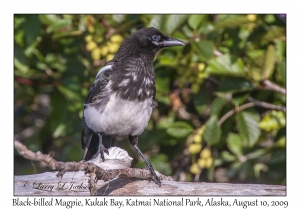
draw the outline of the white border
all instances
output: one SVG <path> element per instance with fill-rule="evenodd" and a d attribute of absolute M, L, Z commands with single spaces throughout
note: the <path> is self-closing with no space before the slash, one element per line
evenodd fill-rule
<path fill-rule="evenodd" d="M 276 199 L 289 201 L 289 209 L 296 209 L 300 207 L 297 202 L 299 189 L 299 163 L 298 156 L 300 148 L 299 143 L 299 132 L 300 105 L 299 100 L 300 90 L 299 81 L 300 77 L 299 60 L 299 17 L 298 4 L 294 1 L 255 0 L 249 1 L 242 1 L 238 0 L 228 1 L 221 0 L 207 1 L 193 1 L 189 0 L 181 1 L 163 1 L 159 0 L 139 1 L 118 1 L 114 0 L 106 1 L 60 1 L 56 0 L 46 1 L 29 0 L 25 1 L 1 1 L 0 6 L 0 21 L 1 31 L 0 35 L 1 57 L 1 75 L 0 79 L 1 99 L 1 141 L 2 145 L 1 150 L 1 184 L 0 182 L 1 203 L 3 207 L 11 207 L 13 196 L 13 106 L 13 13 L 105 13 L 109 14 L 116 13 L 178 13 L 209 13 L 213 14 L 224 13 L 287 13 L 287 96 L 288 100 L 287 119 L 287 158 L 288 162 L 287 167 L 287 197 L 257 197 L 258 199 L 269 201 Z M 255 197 L 245 197 L 244 200 L 251 199 L 255 199 Z M 121 200 L 125 200 L 125 197 L 116 197 Z M 141 199 L 148 199 L 152 197 L 141 197 Z M 226 199 L 230 199 L 234 200 L 234 197 L 226 197 Z M 169 199 L 176 199 L 176 197 L 169 197 Z M 230 209 L 242 209 L 241 207 L 235 208 Z M 201 197 L 202 200 L 209 197 Z M 83 209 L 79 207 L 71 209 Z M 175 208 L 173 207 L 163 207 L 166 208 Z M 82 197 L 76 197 L 78 200 Z M 237 197 L 241 199 L 244 197 Z"/>

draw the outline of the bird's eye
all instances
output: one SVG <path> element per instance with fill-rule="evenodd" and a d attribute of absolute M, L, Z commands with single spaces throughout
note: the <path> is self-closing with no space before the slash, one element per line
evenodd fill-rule
<path fill-rule="evenodd" d="M 158 41 L 159 39 L 159 35 L 153 35 L 152 38 L 153 41 Z"/>

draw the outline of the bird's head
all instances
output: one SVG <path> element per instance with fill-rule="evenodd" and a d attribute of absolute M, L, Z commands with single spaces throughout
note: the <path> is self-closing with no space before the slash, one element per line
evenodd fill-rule
<path fill-rule="evenodd" d="M 160 49 L 164 47 L 179 46 L 183 46 L 184 44 L 183 42 L 177 39 L 169 37 L 165 35 L 160 31 L 157 29 L 153 27 L 149 27 L 151 28 L 144 28 L 139 30 L 132 35 L 136 37 L 141 47 L 148 48 L 150 47 L 151 48 L 159 50 Z"/>
<path fill-rule="evenodd" d="M 154 57 L 159 50 L 165 47 L 177 46 L 181 46 L 185 45 L 183 42 L 177 39 L 169 37 L 165 35 L 160 31 L 157 29 L 153 27 L 148 27 L 150 28 L 144 28 L 139 30 L 132 34 L 125 40 L 120 49 L 123 49 L 120 51 L 135 51 L 135 54 L 136 53 L 140 52 L 144 54 L 146 52 L 152 56 Z M 129 50 L 127 47 L 129 46 L 133 47 Z"/>

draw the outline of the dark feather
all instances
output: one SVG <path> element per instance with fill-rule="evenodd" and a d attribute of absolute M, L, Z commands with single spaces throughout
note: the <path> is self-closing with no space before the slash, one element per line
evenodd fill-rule
<path fill-rule="evenodd" d="M 82 158 L 85 160 L 89 160 L 90 159 L 97 153 L 98 149 L 98 141 L 99 143 L 98 135 L 91 129 L 87 126 L 85 121 L 85 117 L 83 115 L 82 124 L 83 129 L 82 132 L 82 136 L 81 140 L 82 148 L 85 150 L 87 146 L 87 151 L 86 156 Z M 91 88 L 88 96 L 85 103 L 86 104 L 92 103 L 95 99 L 98 99 L 101 94 L 99 94 L 105 87 L 108 83 L 110 80 L 111 73 L 113 68 L 109 68 L 104 71 L 99 73 L 94 84 Z M 103 136 L 103 144 L 107 149 L 112 146 L 114 145 L 115 139 L 112 137 L 107 136 Z"/>
<path fill-rule="evenodd" d="M 88 130 L 91 131 L 91 135 L 87 137 L 92 139 L 91 140 L 86 154 L 84 158 L 82 159 L 87 161 L 93 158 L 94 156 L 98 151 L 99 138 L 97 134 L 90 129 Z M 104 135 L 102 137 L 102 143 L 105 148 L 108 149 L 111 147 L 113 147 L 115 143 L 115 137 Z M 85 149 L 85 146 L 81 145 L 83 146 L 83 149 Z M 83 136 L 82 139 L 84 139 Z M 86 141 L 86 138 L 85 139 Z"/>
<path fill-rule="evenodd" d="M 114 64 L 114 73 L 111 78 L 112 82 L 112 87 L 111 85 L 112 90 L 120 95 L 122 99 L 130 101 L 136 101 L 134 100 L 143 101 L 148 98 L 154 97 L 155 93 L 155 77 L 151 58 L 146 59 L 142 59 L 138 57 L 133 56 L 125 58 L 118 62 Z"/>
<path fill-rule="evenodd" d="M 93 102 L 93 101 L 95 98 L 103 89 L 108 83 L 110 80 L 111 75 L 112 71 L 112 68 L 110 68 L 106 70 L 99 73 L 99 75 L 97 76 L 95 81 L 92 87 L 91 88 L 88 96 L 85 103 L 87 104 Z"/>

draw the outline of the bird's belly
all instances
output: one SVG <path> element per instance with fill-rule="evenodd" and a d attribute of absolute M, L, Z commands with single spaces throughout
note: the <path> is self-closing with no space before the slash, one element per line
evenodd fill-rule
<path fill-rule="evenodd" d="M 141 102 L 137 101 L 130 101 L 124 100 L 112 93 L 105 107 L 100 108 L 93 104 L 87 106 L 84 111 L 85 119 L 87 126 L 96 132 L 102 132 L 106 134 L 113 135 L 122 136 L 131 134 L 132 135 L 138 135 L 142 133 L 148 124 L 152 111 L 152 99 L 147 99 Z"/>

